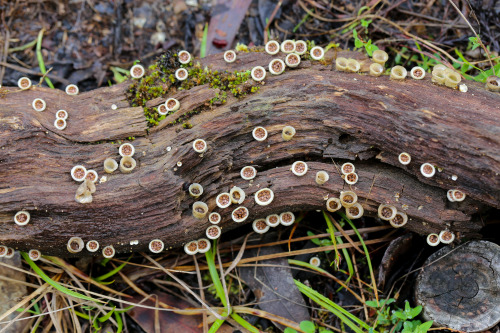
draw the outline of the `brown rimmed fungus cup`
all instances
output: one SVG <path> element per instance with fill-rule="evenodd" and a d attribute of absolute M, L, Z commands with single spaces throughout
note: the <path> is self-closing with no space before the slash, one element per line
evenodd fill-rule
<path fill-rule="evenodd" d="M 209 214 L 209 222 L 213 224 L 218 224 L 221 220 L 221 216 L 220 214 L 216 212 L 213 212 Z"/>
<path fill-rule="evenodd" d="M 131 173 L 136 166 L 137 164 L 136 160 L 129 156 L 125 156 L 121 158 L 119 167 L 121 172 L 124 173 Z"/>
<path fill-rule="evenodd" d="M 396 217 L 397 211 L 396 207 L 386 204 L 380 204 L 378 210 L 378 217 L 383 220 L 389 221 L 395 217 Z"/>
<path fill-rule="evenodd" d="M 333 212 L 337 211 L 342 208 L 342 204 L 339 198 L 331 197 L 333 198 L 329 198 L 326 202 L 326 207 L 329 212 Z"/>
<path fill-rule="evenodd" d="M 236 59 L 237 58 L 236 53 L 232 50 L 227 50 L 229 51 L 225 51 L 223 57 L 225 61 L 225 62 L 229 63 L 233 63 Z"/>
<path fill-rule="evenodd" d="M 233 221 L 239 223 L 244 221 L 248 218 L 249 214 L 249 212 L 247 208 L 243 206 L 240 206 L 232 211 L 232 214 L 231 214 Z"/>
<path fill-rule="evenodd" d="M 89 240 L 86 245 L 86 249 L 90 252 L 93 252 L 91 253 L 98 251 L 99 247 L 99 245 L 98 241 L 94 240 Z"/>
<path fill-rule="evenodd" d="M 342 191 L 339 198 L 342 205 L 343 206 L 347 208 L 348 207 L 352 206 L 357 202 L 358 198 L 355 192 L 351 191 Z"/>
<path fill-rule="evenodd" d="M 158 239 L 153 239 L 155 240 L 150 241 L 149 246 L 149 250 L 153 253 L 159 253 L 163 251 L 164 249 L 164 242 Z"/>
<path fill-rule="evenodd" d="M 132 78 L 137 79 L 138 79 L 144 76 L 145 72 L 145 70 L 143 66 L 139 64 L 135 64 L 137 65 L 132 66 L 130 70 L 130 74 Z"/>
<path fill-rule="evenodd" d="M 230 206 L 232 202 L 231 203 L 231 198 L 229 193 L 225 192 L 224 193 L 220 193 L 216 198 L 216 203 L 219 208 L 226 208 Z"/>
<path fill-rule="evenodd" d="M 210 225 L 206 230 L 206 234 L 207 238 L 212 239 L 212 240 L 215 239 L 219 238 L 221 235 L 221 229 L 219 226 L 215 225 Z"/>
<path fill-rule="evenodd" d="M 407 165 L 411 162 L 411 158 L 410 154 L 406 153 L 407 152 L 403 152 L 398 156 L 398 160 L 401 164 L 406 165 Z"/>
<path fill-rule="evenodd" d="M 28 254 L 29 258 L 33 261 L 36 261 L 40 259 L 41 257 L 41 252 L 39 250 L 33 249 L 28 252 Z"/>
<path fill-rule="evenodd" d="M 297 176 L 303 176 L 307 173 L 308 169 L 308 166 L 306 162 L 301 161 L 297 161 L 293 163 L 291 169 L 292 173 Z"/>
<path fill-rule="evenodd" d="M 289 226 L 293 224 L 295 221 L 295 215 L 292 213 L 294 212 L 284 212 L 280 214 L 280 223 L 285 226 Z"/>
<path fill-rule="evenodd" d="M 266 233 L 270 228 L 270 226 L 266 224 L 266 220 L 264 219 L 257 219 L 253 221 L 252 226 L 253 230 L 257 233 L 262 234 Z"/>
<path fill-rule="evenodd" d="M 102 255 L 106 258 L 110 258 L 114 257 L 115 253 L 115 250 L 113 246 L 111 245 L 107 245 L 109 246 L 105 246 L 102 251 Z"/>
<path fill-rule="evenodd" d="M 198 253 L 205 253 L 209 251 L 211 247 L 211 244 L 209 240 L 205 238 L 202 238 L 198 240 L 197 239 Z"/>
<path fill-rule="evenodd" d="M 280 218 L 278 214 L 271 214 L 266 217 L 266 224 L 270 226 L 271 227 L 275 227 L 279 225 L 280 223 Z"/>
<path fill-rule="evenodd" d="M 272 202 L 274 198 L 274 194 L 272 190 L 268 188 L 263 188 L 256 192 L 254 197 L 257 204 L 261 206 L 264 206 L 268 205 Z"/>
<path fill-rule="evenodd" d="M 191 255 L 196 255 L 194 254 L 198 253 L 198 245 L 197 241 L 191 241 L 184 245 L 184 249 L 186 253 L 186 254 Z"/>
<path fill-rule="evenodd" d="M 345 175 L 355 172 L 355 167 L 352 163 L 348 162 L 346 163 L 344 163 L 341 167 L 341 172 L 344 176 Z"/>
<path fill-rule="evenodd" d="M 246 166 L 242 168 L 240 173 L 241 177 L 245 180 L 251 180 L 255 178 L 257 173 L 257 170 L 252 166 Z"/>
<path fill-rule="evenodd" d="M 394 228 L 398 228 L 402 227 L 407 224 L 408 220 L 408 217 L 406 213 L 398 211 L 395 216 L 391 219 L 390 218 L 389 222 Z"/>
<path fill-rule="evenodd" d="M 356 184 L 358 180 L 358 176 L 357 173 L 353 172 L 350 173 L 345 175 L 344 174 L 344 179 L 347 184 L 352 185 Z"/>
<path fill-rule="evenodd" d="M 276 41 L 270 41 L 266 43 L 265 50 L 267 54 L 273 55 L 277 54 L 280 50 L 280 44 Z"/>
<path fill-rule="evenodd" d="M 128 156 L 132 157 L 135 153 L 135 149 L 133 145 L 129 143 L 125 143 L 121 145 L 120 144 L 119 151 L 120 156 L 125 157 L 123 156 Z"/>
<path fill-rule="evenodd" d="M 448 230 L 444 230 L 439 233 L 439 241 L 444 244 L 448 244 L 452 243 L 455 239 L 455 235 L 450 231 Z"/>
<path fill-rule="evenodd" d="M 25 210 L 17 212 L 14 216 L 14 222 L 18 225 L 23 226 L 29 223 L 30 219 L 30 213 L 26 211 L 23 211 Z"/>
<path fill-rule="evenodd" d="M 245 192 L 239 187 L 235 186 L 233 187 L 232 187 L 229 194 L 231 199 L 231 202 L 235 204 L 240 204 L 244 201 L 246 197 Z"/>
<path fill-rule="evenodd" d="M 87 172 L 86 168 L 81 165 L 77 165 L 73 167 L 71 171 L 71 176 L 75 181 L 80 182 L 84 181 L 86 177 Z"/>
<path fill-rule="evenodd" d="M 349 207 L 346 207 L 346 216 L 350 219 L 358 219 L 362 217 L 364 213 L 364 210 L 360 203 L 355 203 L 355 204 Z"/>
<path fill-rule="evenodd" d="M 179 52 L 178 53 L 178 59 L 181 64 L 188 64 L 191 60 L 192 56 L 191 55 L 188 51 L 182 50 Z"/>
<path fill-rule="evenodd" d="M 435 246 L 439 245 L 440 241 L 438 234 L 432 233 L 428 235 L 426 239 L 429 246 Z"/>
<path fill-rule="evenodd" d="M 204 139 L 198 139 L 193 142 L 193 149 L 194 149 L 196 153 L 203 153 L 207 150 L 208 146 Z"/>
<path fill-rule="evenodd" d="M 189 187 L 188 189 L 190 196 L 194 197 L 192 198 L 197 198 L 203 194 L 203 188 L 200 184 L 196 183 L 192 183 Z"/>
<path fill-rule="evenodd" d="M 315 180 L 318 185 L 321 185 L 325 183 L 329 180 L 329 174 L 325 171 L 318 171 L 316 174 Z"/>
<path fill-rule="evenodd" d="M 67 250 L 71 253 L 77 253 L 82 251 L 83 250 L 85 246 L 83 241 L 82 238 L 78 237 L 71 237 L 67 243 Z"/>

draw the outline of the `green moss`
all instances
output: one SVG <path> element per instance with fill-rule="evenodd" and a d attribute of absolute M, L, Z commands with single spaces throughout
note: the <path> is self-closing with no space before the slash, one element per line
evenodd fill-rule
<path fill-rule="evenodd" d="M 174 73 L 182 65 L 178 61 L 176 52 L 167 52 L 158 58 L 157 62 L 149 67 L 144 77 L 136 81 L 128 87 L 127 98 L 131 106 L 143 106 L 144 112 L 149 127 L 156 126 L 165 116 L 159 116 L 156 108 L 146 106 L 147 102 L 156 98 L 165 98 L 179 90 L 188 90 L 194 87 L 207 84 L 212 88 L 222 90 L 215 98 L 210 101 L 210 105 L 218 105 L 226 103 L 228 91 L 235 97 L 242 97 L 248 94 L 257 92 L 259 87 L 253 86 L 247 82 L 251 75 L 250 71 L 234 72 L 223 72 L 213 71 L 207 68 L 202 68 L 198 61 L 194 66 L 192 62 L 188 65 L 183 65 L 188 71 L 188 79 L 181 81 L 176 80 Z M 207 109 L 207 105 L 198 109 L 188 112 L 187 115 L 195 114 Z M 187 118 L 183 115 L 182 119 Z M 245 52 L 249 51 L 247 47 Z"/>

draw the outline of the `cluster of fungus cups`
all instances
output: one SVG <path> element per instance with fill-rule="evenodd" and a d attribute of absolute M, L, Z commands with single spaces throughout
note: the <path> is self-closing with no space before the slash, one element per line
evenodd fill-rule
<path fill-rule="evenodd" d="M 387 204 L 380 204 L 378 210 L 378 217 L 383 220 L 388 221 L 393 228 L 398 228 L 402 227 L 408 223 L 408 217 L 406 213 L 397 210 L 395 206 Z"/>
<path fill-rule="evenodd" d="M 358 176 L 356 172 L 355 173 L 355 168 L 353 164 L 349 162 L 346 162 L 348 163 L 344 163 L 341 167 L 341 170 L 342 176 L 347 184 L 352 185 L 356 184 L 358 180 Z"/>
<path fill-rule="evenodd" d="M 121 172 L 124 173 L 131 173 L 135 167 L 136 167 L 137 163 L 133 156 L 135 153 L 135 149 L 133 145 L 129 143 L 123 143 L 119 148 L 119 153 L 122 157 L 120 161 L 119 167 Z"/>
<path fill-rule="evenodd" d="M 433 67 L 432 74 L 432 82 L 440 85 L 444 85 L 451 88 L 456 88 L 461 81 L 461 77 L 459 73 L 441 64 L 439 64 Z"/>
<path fill-rule="evenodd" d="M 3 258 L 10 259 L 14 257 L 15 253 L 14 249 L 10 248 L 12 247 L 7 247 L 2 245 L 1 247 L 0 245 L 0 258 Z"/>
<path fill-rule="evenodd" d="M 466 196 L 462 191 L 456 189 L 452 189 L 447 191 L 447 197 L 450 202 L 460 202 L 464 200 L 465 200 Z"/>
<path fill-rule="evenodd" d="M 360 63 L 355 59 L 351 58 L 337 57 L 336 60 L 335 65 L 337 70 L 340 71 L 351 72 L 355 73 L 359 71 L 361 67 Z"/>
<path fill-rule="evenodd" d="M 344 207 L 346 212 L 346 216 L 350 219 L 358 219 L 362 217 L 364 213 L 364 209 L 361 204 L 357 202 L 358 198 L 355 192 L 351 191 L 342 191 L 339 198 L 331 197 L 326 202 L 326 209 L 330 212 L 335 212 L 339 210 Z"/>

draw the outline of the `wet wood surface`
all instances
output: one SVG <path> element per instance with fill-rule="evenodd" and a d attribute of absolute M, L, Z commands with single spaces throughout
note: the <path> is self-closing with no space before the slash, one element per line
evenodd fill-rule
<path fill-rule="evenodd" d="M 500 208 L 500 94 L 486 91 L 478 84 L 467 81 L 470 90 L 466 93 L 431 84 L 430 79 L 395 82 L 388 78 L 338 72 L 329 65 L 330 53 L 324 63 L 306 61 L 298 68 L 277 76 L 268 75 L 264 83 L 248 82 L 260 87 L 259 91 L 240 98 L 228 98 L 225 104 L 211 107 L 209 102 L 218 92 L 207 86 L 196 87 L 189 91 L 178 92 L 181 103 L 179 114 L 204 105 L 206 110 L 189 118 L 190 129 L 164 122 L 148 131 L 143 108 L 130 106 L 125 96 L 129 82 L 68 97 L 63 91 L 35 87 L 27 91 L 3 87 L 0 102 L 0 243 L 20 250 L 39 249 L 45 254 L 67 256 L 66 243 L 70 237 L 79 236 L 85 241 L 96 238 L 102 246 L 113 245 L 118 252 L 146 250 L 150 240 L 158 238 L 164 241 L 167 248 L 180 246 L 205 234 L 209 221 L 195 219 L 190 211 L 195 200 L 188 195 L 187 188 L 193 182 L 203 185 L 204 193 L 198 200 L 206 202 L 210 211 L 221 212 L 223 232 L 241 225 L 231 221 L 230 213 L 236 206 L 221 210 L 214 205 L 216 196 L 236 185 L 245 190 L 247 198 L 243 204 L 251 211 L 245 224 L 271 213 L 325 208 L 325 199 L 350 188 L 356 192 L 367 215 L 375 216 L 379 203 L 390 203 L 409 214 L 408 228 L 422 234 L 448 229 L 473 237 L 482 226 L 481 214 L 492 208 Z M 100 177 L 107 175 L 107 181 L 98 184 L 91 204 L 78 204 L 74 198 L 78 184 L 70 176 L 71 167 L 78 164 L 96 170 Z M 130 174 L 104 174 L 103 162 L 108 156 L 119 161 L 118 146 L 129 137 L 134 137 L 136 169 Z M 247 70 L 256 65 L 266 66 L 272 57 L 262 52 L 239 53 L 237 62 L 227 65 L 219 54 L 204 58 L 201 64 L 214 69 Z M 341 179 L 337 167 L 348 160 L 354 163 L 359 176 L 358 183 L 350 187 Z M 252 195 L 263 187 L 270 187 L 276 195 L 270 206 L 257 206 Z M 54 128 L 55 111 L 66 109 L 69 114 L 67 129 L 60 131 Z M 307 161 L 310 170 L 304 177 L 291 174 L 290 167 L 295 160 Z M 31 212 L 31 222 L 25 226 L 14 225 L 13 216 L 21 209 Z M 447 189 L 459 189 L 468 195 L 464 202 L 447 202 Z M 253 181 L 242 180 L 239 170 L 246 165 L 253 165 L 259 172 Z M 420 165 L 427 161 L 440 169 L 432 179 L 420 175 Z M 264 126 L 269 134 L 265 142 L 254 141 L 251 132 L 255 126 Z M 207 141 L 209 150 L 201 155 L 194 152 L 192 142 L 199 137 Z M 298 132 L 291 141 L 282 141 L 281 132 L 285 125 L 293 126 Z M 30 103 L 38 96 L 48 102 L 46 111 L 35 112 Z M 330 180 L 322 186 L 315 184 L 315 175 L 320 169 L 330 173 Z M 412 155 L 412 163 L 405 167 L 398 162 L 398 154 L 404 151 Z M 160 99 L 147 104 L 153 106 L 166 100 Z M 137 239 L 139 245 L 129 245 Z M 84 250 L 80 255 L 91 255 Z"/>

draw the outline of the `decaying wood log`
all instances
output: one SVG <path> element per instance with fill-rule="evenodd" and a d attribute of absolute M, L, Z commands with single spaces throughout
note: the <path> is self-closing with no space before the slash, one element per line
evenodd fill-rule
<path fill-rule="evenodd" d="M 209 222 L 193 218 L 191 210 L 194 201 L 187 193 L 188 185 L 195 182 L 203 186 L 205 193 L 198 199 L 208 204 L 209 210 L 221 212 L 223 231 L 237 227 L 229 215 L 235 206 L 219 210 L 214 203 L 216 195 L 237 185 L 246 191 L 247 198 L 243 204 L 250 210 L 249 222 L 273 212 L 323 209 L 327 198 L 349 188 L 339 175 L 337 166 L 346 161 L 354 161 L 360 179 L 352 188 L 358 195 L 367 215 L 375 216 L 379 203 L 390 203 L 407 213 L 410 218 L 407 228 L 423 234 L 448 228 L 455 232 L 473 236 L 483 226 L 479 214 L 492 207 L 500 208 L 499 174 L 500 170 L 500 94 L 486 91 L 478 84 L 467 82 L 469 89 L 467 93 L 431 84 L 430 79 L 395 82 L 388 78 L 338 72 L 331 69 L 332 51 L 323 63 L 304 61 L 298 68 L 277 76 L 268 75 L 264 85 L 250 80 L 246 84 L 260 87 L 258 91 L 241 98 L 228 97 L 225 104 L 214 106 L 208 102 L 219 92 L 206 85 L 169 95 L 180 99 L 181 109 L 148 131 L 142 107 L 131 107 L 126 97 L 128 83 L 70 96 L 61 91 L 35 87 L 26 91 L 3 87 L 0 109 L 0 243 L 20 250 L 39 249 L 46 254 L 67 256 L 66 243 L 71 236 L 98 240 L 101 246 L 112 244 L 118 252 L 146 250 L 150 239 L 162 239 L 168 248 L 179 246 L 204 234 Z M 99 183 L 91 204 L 78 204 L 74 198 L 78 184 L 71 179 L 70 169 L 78 163 L 103 175 L 103 161 L 109 157 L 118 159 L 119 140 L 135 137 L 137 168 L 130 174 L 115 173 L 107 175 L 107 181 Z M 257 65 L 267 66 L 272 57 L 262 52 L 241 53 L 236 63 L 226 64 L 220 54 L 204 58 L 200 64 L 216 70 L 247 70 Z M 252 195 L 262 187 L 270 187 L 276 196 L 269 206 L 257 206 Z M 62 132 L 54 129 L 55 111 L 62 108 L 69 112 L 68 125 Z M 296 177 L 289 170 L 295 160 L 305 160 L 310 167 L 306 176 Z M 190 129 L 169 123 L 194 108 L 200 111 L 189 119 Z M 446 191 L 455 187 L 468 195 L 465 201 L 452 203 L 446 199 Z M 14 224 L 13 217 L 20 209 L 31 212 L 31 222 L 23 227 Z M 253 181 L 244 181 L 238 173 L 246 165 L 254 165 L 259 173 Z M 424 178 L 419 171 L 423 162 L 435 164 L 440 170 L 433 178 Z M 265 142 L 254 141 L 251 132 L 255 126 L 264 126 L 270 134 Z M 209 144 L 208 151 L 201 155 L 194 152 L 192 142 L 201 137 Z M 292 125 L 298 132 L 291 141 L 284 141 L 280 134 L 285 125 Z M 37 96 L 47 101 L 47 110 L 35 113 L 30 104 Z M 326 169 L 331 179 L 322 186 L 315 183 L 315 173 Z M 398 163 L 398 155 L 404 151 L 411 154 L 412 162 L 407 167 Z M 163 98 L 147 102 L 151 107 L 164 102 Z M 137 239 L 139 245 L 129 245 Z"/>
<path fill-rule="evenodd" d="M 423 306 L 423 314 L 426 320 L 434 320 L 434 326 L 441 327 L 445 326 L 456 330 L 468 332 L 483 332 L 500 322 L 500 246 L 486 241 L 472 241 L 455 248 L 445 247 L 436 252 L 427 259 L 422 270 L 417 279 L 415 291 L 417 302 Z"/>

